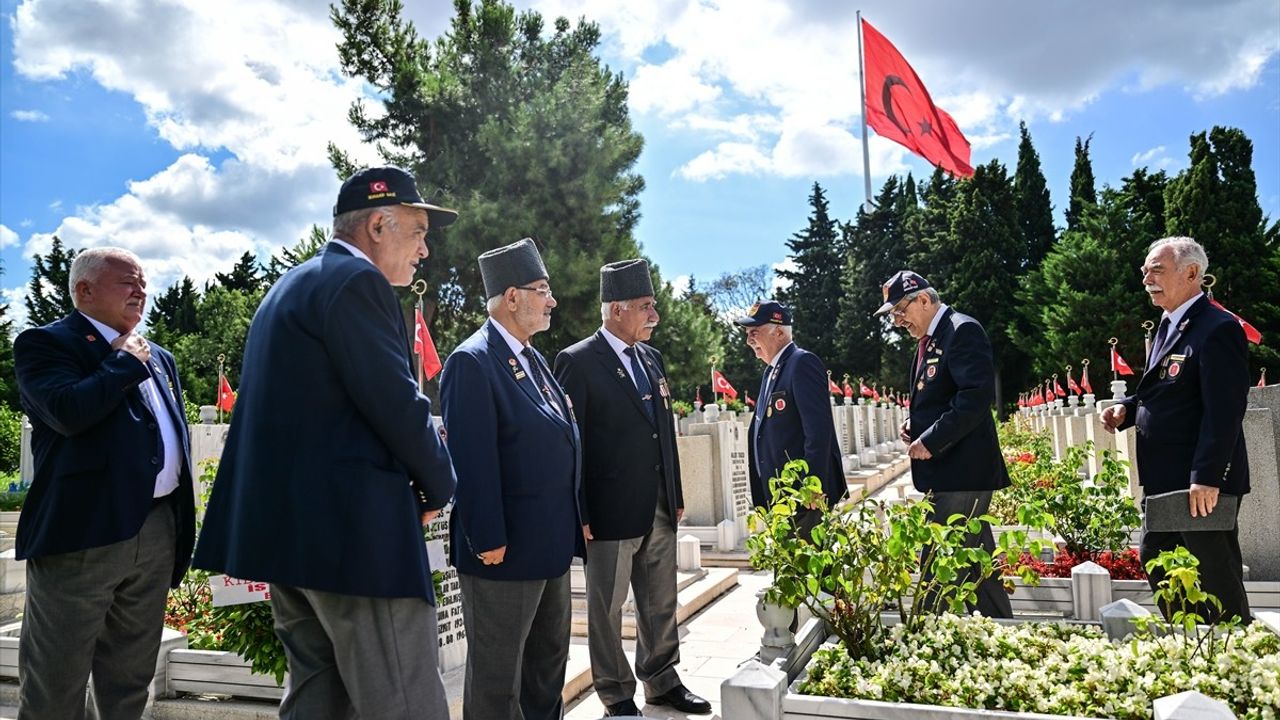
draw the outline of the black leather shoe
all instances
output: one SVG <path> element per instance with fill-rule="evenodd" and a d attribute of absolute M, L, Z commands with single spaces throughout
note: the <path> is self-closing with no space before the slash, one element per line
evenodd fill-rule
<path fill-rule="evenodd" d="M 633 701 L 629 699 L 605 706 L 605 717 L 625 717 L 629 716 L 636 717 L 642 717 L 640 710 Z"/>
<path fill-rule="evenodd" d="M 668 691 L 659 696 L 646 698 L 647 703 L 655 705 L 664 705 L 688 714 L 711 714 L 711 704 L 706 700 L 689 691 L 683 684 L 679 684 Z"/>

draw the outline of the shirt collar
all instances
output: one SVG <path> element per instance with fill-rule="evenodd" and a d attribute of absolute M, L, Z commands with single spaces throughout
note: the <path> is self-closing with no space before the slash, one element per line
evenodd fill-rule
<path fill-rule="evenodd" d="M 1183 303 L 1172 312 L 1163 313 L 1162 317 L 1168 318 L 1170 327 L 1174 327 L 1178 325 L 1189 309 L 1204 293 L 1200 292 Z"/>
<path fill-rule="evenodd" d="M 514 354 L 520 355 L 528 345 L 523 345 L 512 335 L 508 331 L 499 321 L 490 319 L 492 324 L 500 335 L 508 345 Z"/>
<path fill-rule="evenodd" d="M 117 330 L 108 326 L 89 316 L 82 311 L 76 310 L 97 329 L 103 339 L 109 344 L 121 335 Z"/>
<path fill-rule="evenodd" d="M 781 348 L 768 364 L 770 368 L 776 368 L 778 362 L 786 353 L 788 349 L 795 344 L 793 340 Z"/>
<path fill-rule="evenodd" d="M 601 332 L 606 341 L 618 356 L 624 355 L 627 348 L 632 347 L 628 345 L 623 341 L 614 335 L 602 325 Z"/>
<path fill-rule="evenodd" d="M 926 334 L 931 337 L 933 336 L 940 322 L 948 307 L 945 303 L 939 303 L 937 312 L 934 316 L 932 321 Z"/>
<path fill-rule="evenodd" d="M 359 248 L 344 240 L 334 237 L 328 242 L 341 246 L 354 256 L 372 264 L 374 264 L 372 260 L 361 250 Z"/>

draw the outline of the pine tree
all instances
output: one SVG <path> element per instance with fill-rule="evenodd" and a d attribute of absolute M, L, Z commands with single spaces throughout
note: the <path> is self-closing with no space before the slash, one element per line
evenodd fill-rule
<path fill-rule="evenodd" d="M 261 269 L 258 264 L 256 257 L 252 252 L 246 251 L 240 258 L 232 269 L 230 273 L 216 273 L 215 278 L 217 282 L 227 289 L 251 292 L 258 290 L 262 287 Z"/>
<path fill-rule="evenodd" d="M 33 257 L 30 283 L 25 301 L 28 313 L 28 321 L 31 326 L 42 326 L 67 315 L 75 308 L 69 285 L 69 271 L 77 250 L 65 248 L 58 237 L 54 235 L 49 252 L 42 256 L 37 254 Z"/>
<path fill-rule="evenodd" d="M 1053 209 L 1045 178 L 1041 169 L 1040 157 L 1034 147 L 1026 123 L 1019 124 L 1020 132 L 1017 166 L 1013 181 L 1018 224 L 1025 242 L 1024 260 L 1026 268 L 1036 268 L 1052 246 L 1056 235 L 1053 219 Z"/>
<path fill-rule="evenodd" d="M 837 325 L 844 253 L 837 222 L 829 216 L 829 205 L 822 187 L 815 181 L 809 200 L 811 211 L 807 227 L 785 243 L 790 251 L 789 259 L 796 265 L 794 270 L 779 270 L 778 275 L 790 284 L 779 293 L 779 300 L 791 308 L 794 316 L 793 331 L 795 342 L 829 363 L 835 355 L 835 339 L 831 329 Z"/>
<path fill-rule="evenodd" d="M 593 54 L 602 39 L 598 25 L 581 20 L 575 25 L 560 17 L 548 29 L 538 12 L 517 12 L 502 0 L 457 1 L 450 29 L 432 44 L 418 37 L 412 25 L 401 17 L 401 4 L 346 0 L 331 13 L 342 37 L 338 50 L 343 71 L 376 87 L 384 101 L 376 117 L 357 104 L 349 118 L 368 143 L 376 144 L 385 160 L 413 170 L 423 194 L 458 209 L 461 215 L 442 242 L 434 229 L 429 240 L 433 256 L 418 270 L 429 286 L 426 298 L 436 344 L 443 354 L 473 332 L 483 319 L 484 295 L 475 257 L 484 251 L 532 235 L 544 257 L 559 305 L 551 329 L 536 340 L 541 348 L 552 352 L 592 333 L 598 325 L 598 269 L 608 262 L 642 255 L 634 237 L 644 180 L 634 171 L 643 141 L 630 122 L 625 78 L 604 66 Z M 335 168 L 347 167 L 351 161 L 334 148 Z M 680 316 L 664 323 L 677 338 Z M 691 343 L 703 336 L 689 328 Z"/>
<path fill-rule="evenodd" d="M 14 366 L 13 351 L 12 343 L 14 334 L 13 320 L 9 315 L 9 304 L 7 300 L 0 305 L 0 403 L 15 411 L 21 410 Z M 0 278 L 4 273 L 4 263 L 0 260 Z"/>
<path fill-rule="evenodd" d="M 1209 272 L 1217 278 L 1212 293 L 1222 304 L 1244 317 L 1263 333 L 1263 344 L 1250 348 L 1251 370 L 1256 376 L 1262 366 L 1280 366 L 1280 249 L 1273 240 L 1279 231 L 1264 218 L 1257 197 L 1256 179 L 1252 167 L 1252 144 L 1240 129 L 1215 127 L 1209 132 L 1191 136 L 1190 167 L 1169 183 L 1165 192 L 1167 229 L 1170 234 L 1191 236 L 1205 247 L 1209 261 Z"/>
<path fill-rule="evenodd" d="M 1096 204 L 1097 200 L 1096 186 L 1089 152 L 1089 148 L 1092 138 L 1092 134 L 1082 141 L 1080 137 L 1076 137 L 1075 154 L 1075 162 L 1070 179 L 1070 201 L 1066 212 L 1067 230 L 1079 230 L 1081 217 L 1085 207 Z"/>
<path fill-rule="evenodd" d="M 156 342 L 165 347 L 172 346 L 178 336 L 200 332 L 197 309 L 200 301 L 200 295 L 189 275 L 183 278 L 158 295 L 150 302 L 151 308 L 147 317 L 148 335 Z"/>

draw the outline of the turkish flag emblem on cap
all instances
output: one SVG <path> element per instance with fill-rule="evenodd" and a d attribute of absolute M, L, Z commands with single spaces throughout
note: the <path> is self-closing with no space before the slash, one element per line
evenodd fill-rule
<path fill-rule="evenodd" d="M 385 181 L 375 181 L 370 183 L 370 193 L 384 193 L 389 191 L 389 187 Z"/>

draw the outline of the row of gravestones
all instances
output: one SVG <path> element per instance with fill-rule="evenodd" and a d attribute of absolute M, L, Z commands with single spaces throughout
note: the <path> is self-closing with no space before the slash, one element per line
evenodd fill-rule
<path fill-rule="evenodd" d="M 1256 580 L 1280 580 L 1280 526 L 1276 522 L 1280 512 L 1280 385 L 1250 388 L 1242 427 L 1249 463 L 1251 493 L 1241 502 L 1238 520 L 1240 542 L 1244 563 L 1250 570 L 1250 578 Z M 1033 408 L 1023 408 L 1019 413 L 1031 427 L 1051 433 L 1055 456 L 1061 458 L 1069 447 L 1092 442 L 1096 451 L 1109 451 L 1128 463 L 1130 489 L 1135 499 L 1141 502 L 1142 492 L 1138 482 L 1136 462 L 1136 431 L 1132 429 L 1112 434 L 1105 431 L 1099 421 L 1099 413 L 1125 395 L 1125 380 L 1112 382 L 1113 399 L 1096 402 L 1091 394 L 1079 399 L 1073 396 Z M 1098 471 L 1099 452 L 1089 457 L 1086 472 L 1090 477 Z"/>

